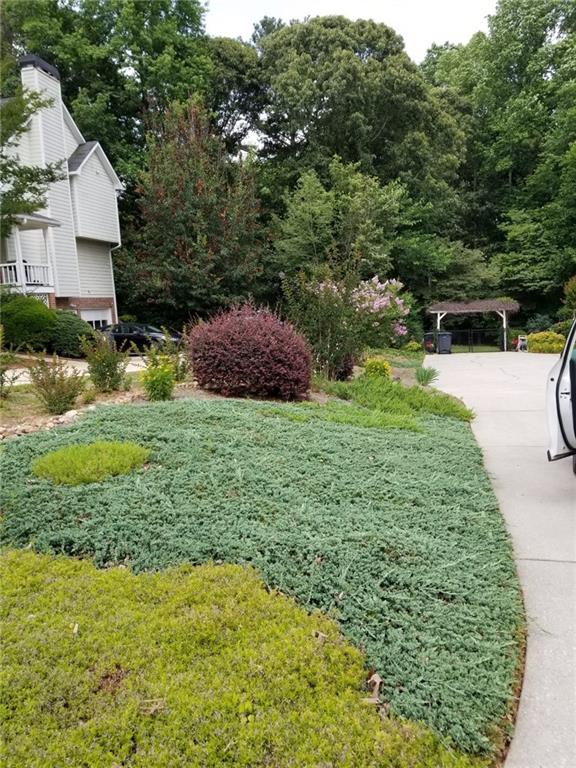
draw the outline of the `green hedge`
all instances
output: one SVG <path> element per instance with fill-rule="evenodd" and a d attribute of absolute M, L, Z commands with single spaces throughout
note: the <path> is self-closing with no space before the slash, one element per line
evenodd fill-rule
<path fill-rule="evenodd" d="M 89 324 L 74 313 L 69 311 L 57 311 L 51 339 L 51 345 L 52 349 L 56 354 L 67 357 L 78 358 L 83 356 L 80 338 L 84 336 L 89 337 L 94 337 L 94 330 Z"/>
<path fill-rule="evenodd" d="M 1 308 L 1 321 L 4 327 L 5 343 L 10 346 L 23 349 L 28 347 L 34 350 L 41 350 L 46 349 L 50 346 L 55 325 L 57 313 L 49 308 L 41 301 L 32 296 L 12 296 Z"/>

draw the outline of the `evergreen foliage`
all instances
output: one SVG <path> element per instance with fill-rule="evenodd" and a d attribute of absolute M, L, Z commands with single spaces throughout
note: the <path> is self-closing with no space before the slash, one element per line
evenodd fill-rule
<path fill-rule="evenodd" d="M 7 443 L 1 455 L 4 511 L 3 542 L 9 545 L 93 558 L 98 566 L 128 564 L 136 571 L 162 568 L 182 562 L 203 563 L 210 560 L 253 564 L 268 585 L 294 597 L 308 609 L 318 608 L 335 616 L 345 635 L 366 650 L 367 661 L 384 679 L 381 695 L 393 713 L 426 723 L 467 751 L 490 751 L 515 687 L 523 609 L 509 538 L 469 426 L 450 418 L 422 417 L 422 431 L 365 428 L 318 419 L 297 423 L 268 411 L 271 405 L 247 402 L 185 401 L 141 406 L 100 407 L 69 428 L 43 432 Z M 59 487 L 57 493 L 49 480 L 29 482 L 31 462 L 48 452 L 71 444 L 87 445 L 95 440 L 132 440 L 150 449 L 150 467 L 135 478 L 128 475 L 103 480 L 96 486 Z M 302 405 L 276 405 L 287 413 L 302 413 Z M 59 648 L 57 643 L 43 643 L 42 648 Z"/>
<path fill-rule="evenodd" d="M 130 763 L 135 768 L 186 767 L 191 768 L 288 768 L 295 765 L 347 765 L 350 753 L 363 768 L 486 768 L 485 761 L 466 757 L 446 748 L 428 728 L 393 718 L 381 719 L 374 708 L 364 704 L 362 655 L 341 638 L 335 623 L 317 613 L 310 615 L 287 597 L 268 592 L 252 569 L 229 565 L 181 566 L 160 574 L 134 575 L 123 567 L 98 572 L 90 563 L 63 557 L 53 558 L 26 552 L 6 552 L 0 562 L 3 591 L 2 639 L 5 667 L 2 682 L 2 699 L 10 702 L 3 717 L 3 756 L 9 768 L 60 768 L 65 765 L 101 768 Z M 69 715 L 81 712 L 82 723 Z"/>

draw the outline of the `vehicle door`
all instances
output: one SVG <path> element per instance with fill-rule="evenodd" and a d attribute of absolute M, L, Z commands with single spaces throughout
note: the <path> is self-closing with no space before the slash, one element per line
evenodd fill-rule
<path fill-rule="evenodd" d="M 576 454 L 576 321 L 568 336 L 565 347 L 559 360 L 550 372 L 547 390 L 547 410 L 549 430 L 549 443 L 548 458 L 552 461 Z"/>

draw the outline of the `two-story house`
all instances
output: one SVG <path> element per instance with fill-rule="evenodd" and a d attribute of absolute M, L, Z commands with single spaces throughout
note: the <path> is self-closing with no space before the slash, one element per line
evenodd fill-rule
<path fill-rule="evenodd" d="M 26 89 L 38 92 L 50 100 L 50 104 L 32 116 L 27 130 L 21 137 L 16 151 L 23 164 L 39 166 L 62 160 L 63 179 L 50 185 L 47 191 L 45 208 L 36 214 L 19 216 L 10 236 L 3 241 L 0 259 L 0 282 L 24 293 L 37 295 L 51 307 L 72 310 L 96 328 L 117 321 L 112 252 L 120 243 L 117 197 L 122 185 L 98 141 L 86 141 L 62 101 L 59 71 L 35 55 L 27 55 L 20 60 L 22 86 Z"/>

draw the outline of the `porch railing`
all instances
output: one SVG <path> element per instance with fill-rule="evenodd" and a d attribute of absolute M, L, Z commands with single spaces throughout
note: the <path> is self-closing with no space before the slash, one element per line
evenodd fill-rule
<path fill-rule="evenodd" d="M 16 286 L 20 287 L 24 289 L 28 288 L 33 289 L 39 287 L 51 287 L 53 284 L 50 266 L 23 263 L 12 262 L 0 264 L 0 283 L 5 285 Z"/>

